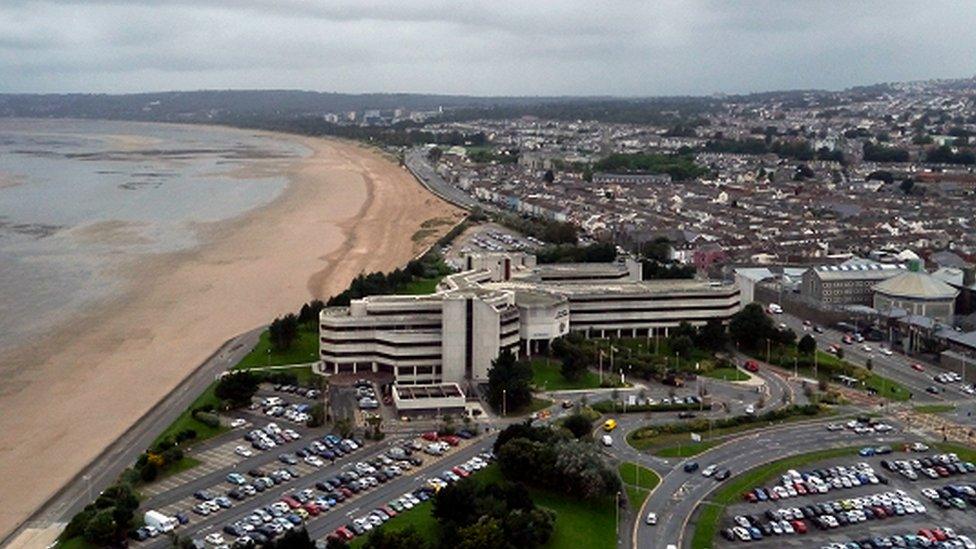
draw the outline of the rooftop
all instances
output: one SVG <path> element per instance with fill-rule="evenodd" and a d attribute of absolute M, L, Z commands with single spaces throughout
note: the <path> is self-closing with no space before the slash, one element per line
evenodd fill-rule
<path fill-rule="evenodd" d="M 895 297 L 926 299 L 954 299 L 958 294 L 958 290 L 938 279 L 925 273 L 908 271 L 880 283 L 872 287 L 876 292 Z"/>

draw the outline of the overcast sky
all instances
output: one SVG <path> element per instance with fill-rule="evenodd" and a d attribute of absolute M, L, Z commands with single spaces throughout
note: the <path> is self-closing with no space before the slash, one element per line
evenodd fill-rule
<path fill-rule="evenodd" d="M 888 81 L 973 76 L 976 69 L 976 1 L 949 1 L 705 0 L 644 1 L 436 0 L 0 0 L 0 92 L 124 92 L 226 88 L 281 88 L 349 92 L 423 92 L 482 95 L 640 95 L 700 94 L 804 88 L 837 88 Z"/>

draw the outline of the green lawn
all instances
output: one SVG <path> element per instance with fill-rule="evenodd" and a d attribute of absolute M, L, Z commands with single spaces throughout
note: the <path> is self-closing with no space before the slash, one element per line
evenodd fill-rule
<path fill-rule="evenodd" d="M 897 401 L 908 401 L 910 392 L 901 384 L 872 372 L 869 377 L 865 382 L 866 387 L 872 389 L 880 395 L 890 400 Z"/>
<path fill-rule="evenodd" d="M 442 277 L 437 277 L 433 278 L 426 278 L 416 279 L 406 284 L 397 291 L 398 294 L 417 295 L 425 295 L 435 293 L 437 285 L 440 281 Z"/>
<path fill-rule="evenodd" d="M 814 462 L 846 456 L 857 456 L 858 447 L 846 447 L 820 451 L 788 457 L 759 466 L 732 478 L 721 488 L 712 494 L 709 501 L 703 503 L 696 522 L 691 543 L 692 547 L 710 547 L 719 529 L 720 520 L 726 506 L 739 500 L 744 492 L 763 484 L 792 468 L 799 468 Z"/>
<path fill-rule="evenodd" d="M 626 357 L 628 348 L 637 353 L 646 352 L 663 360 L 667 367 L 687 371 L 694 371 L 696 362 L 700 365 L 702 371 L 709 370 L 714 360 L 714 352 L 693 346 L 686 357 L 676 357 L 674 352 L 670 348 L 668 339 L 662 336 L 658 337 L 656 344 L 654 338 L 628 338 L 614 339 L 613 344 L 618 350 L 617 356 Z"/>
<path fill-rule="evenodd" d="M 536 505 L 550 509 L 557 514 L 553 536 L 544 547 L 548 549 L 576 549 L 580 547 L 610 549 L 615 548 L 615 516 L 612 498 L 597 502 L 571 499 L 563 494 L 530 488 L 530 495 Z M 437 539 L 439 525 L 431 514 L 433 507 L 428 501 L 392 519 L 382 528 L 393 529 L 403 529 L 412 524 L 427 539 L 433 542 Z M 482 484 L 492 483 L 501 481 L 502 477 L 497 465 L 492 465 L 472 477 Z M 353 548 L 361 547 L 365 542 L 367 535 L 356 539 L 349 545 Z"/>
<path fill-rule="evenodd" d="M 261 334 L 259 341 L 252 351 L 237 364 L 233 369 L 247 369 L 266 366 L 277 366 L 295 364 L 304 364 L 317 360 L 319 355 L 318 331 L 314 328 L 310 330 L 303 327 L 299 329 L 298 338 L 288 351 L 277 351 L 272 349 L 267 330 Z"/>
<path fill-rule="evenodd" d="M 184 456 L 180 461 L 173 464 L 160 474 L 157 480 L 171 476 L 187 470 L 199 465 L 202 461 L 188 456 Z"/>
<path fill-rule="evenodd" d="M 716 368 L 701 375 L 706 377 L 730 381 L 746 381 L 751 377 L 737 368 L 726 367 L 722 368 Z"/>
<path fill-rule="evenodd" d="M 561 362 L 556 359 L 549 359 L 536 357 L 530 361 L 533 371 L 533 385 L 539 390 L 549 391 L 600 388 L 599 374 L 587 369 L 580 380 L 574 381 L 565 380 L 561 372 Z M 604 380 L 609 380 L 610 376 L 605 372 Z"/>
<path fill-rule="evenodd" d="M 431 501 L 429 500 L 413 508 L 399 514 L 381 527 L 385 530 L 392 532 L 403 530 L 412 526 L 430 542 L 435 542 L 439 526 L 432 514 L 433 508 Z M 354 539 L 349 545 L 353 549 L 363 546 L 367 540 L 368 534 Z"/>
<path fill-rule="evenodd" d="M 955 411 L 956 407 L 954 405 L 942 404 L 933 404 L 931 405 L 920 405 L 914 407 L 914 411 L 927 414 L 935 414 L 946 413 Z"/>
<path fill-rule="evenodd" d="M 692 442 L 689 437 L 687 443 L 679 445 L 663 447 L 653 451 L 653 454 L 660 457 L 679 457 L 681 458 L 695 456 L 707 451 L 721 443 L 719 440 L 704 440 L 698 443 Z"/>

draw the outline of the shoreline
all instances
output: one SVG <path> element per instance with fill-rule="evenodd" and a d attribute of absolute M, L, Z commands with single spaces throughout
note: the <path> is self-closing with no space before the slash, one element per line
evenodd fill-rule
<path fill-rule="evenodd" d="M 6 473 L 0 480 L 0 493 L 5 501 L 0 514 L 0 535 L 8 535 L 191 373 L 226 340 L 298 308 L 302 303 L 339 292 L 360 272 L 394 269 L 439 237 L 441 231 L 415 243 L 411 238 L 425 221 L 436 217 L 458 221 L 462 212 L 427 192 L 408 172 L 375 151 L 350 142 L 219 126 L 221 131 L 237 131 L 295 141 L 311 149 L 312 154 L 287 165 L 288 185 L 274 200 L 238 216 L 198 227 L 201 245 L 193 249 L 144 258 L 120 268 L 126 290 L 72 318 L 38 340 L 7 353 L 0 389 L 0 465 Z"/>

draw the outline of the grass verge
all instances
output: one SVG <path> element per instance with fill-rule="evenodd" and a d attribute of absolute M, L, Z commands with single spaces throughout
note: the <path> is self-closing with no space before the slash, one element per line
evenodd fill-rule
<path fill-rule="evenodd" d="M 514 417 L 531 414 L 549 407 L 553 404 L 552 400 L 541 398 L 537 398 L 533 397 L 531 403 L 516 410 L 508 410 L 506 417 Z"/>
<path fill-rule="evenodd" d="M 682 458 L 695 456 L 707 451 L 721 443 L 719 440 L 705 440 L 697 443 L 689 440 L 686 444 L 681 444 L 674 446 L 663 447 L 653 451 L 653 454 L 660 457 L 671 457 Z"/>
<path fill-rule="evenodd" d="M 712 440 L 724 438 L 735 434 L 801 421 L 818 419 L 835 415 L 834 410 L 822 407 L 816 414 L 798 414 L 774 421 L 755 421 L 732 426 L 712 429 L 704 428 L 696 432 L 702 437 L 702 444 Z M 631 446 L 638 450 L 650 450 L 657 455 L 662 455 L 657 452 L 673 447 L 691 445 L 690 432 L 664 433 L 650 437 L 639 437 L 635 435 L 645 428 L 641 427 L 628 433 L 626 439 Z"/>
<path fill-rule="evenodd" d="M 915 412 L 929 414 L 935 414 L 946 413 L 955 411 L 956 407 L 954 405 L 942 404 L 933 404 L 931 405 L 921 405 L 913 407 Z"/>
<path fill-rule="evenodd" d="M 618 467 L 618 471 L 622 480 L 629 503 L 632 509 L 637 510 L 642 506 L 645 500 L 653 489 L 659 484 L 660 478 L 658 474 L 647 468 L 631 462 L 623 462 Z"/>
<path fill-rule="evenodd" d="M 943 452 L 947 452 L 956 453 L 960 459 L 965 461 L 976 462 L 976 448 L 956 443 L 942 442 L 944 443 L 937 443 L 933 444 L 934 447 Z"/>
<path fill-rule="evenodd" d="M 726 506 L 739 499 L 745 491 L 765 483 L 792 468 L 799 468 L 814 462 L 846 456 L 857 456 L 858 447 L 846 447 L 823 450 L 784 458 L 754 468 L 734 477 L 712 495 L 707 502 L 703 502 L 694 528 L 691 547 L 710 547 L 719 529 L 719 523 Z"/>

